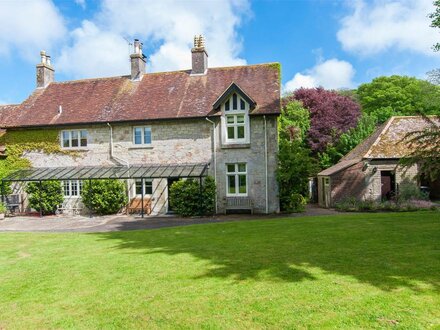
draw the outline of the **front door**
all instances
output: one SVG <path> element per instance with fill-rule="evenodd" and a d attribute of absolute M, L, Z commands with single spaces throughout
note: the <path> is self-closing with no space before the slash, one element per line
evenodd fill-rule
<path fill-rule="evenodd" d="M 173 213 L 172 203 L 171 205 L 170 201 L 170 188 L 173 183 L 179 180 L 179 178 L 168 178 L 167 180 L 167 184 L 168 202 L 168 213 Z"/>
<path fill-rule="evenodd" d="M 395 174 L 391 171 L 381 171 L 381 196 L 383 200 L 389 200 L 393 197 L 395 196 Z"/>

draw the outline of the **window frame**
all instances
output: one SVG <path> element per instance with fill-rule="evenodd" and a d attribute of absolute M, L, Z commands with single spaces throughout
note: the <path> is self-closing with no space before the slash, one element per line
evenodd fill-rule
<path fill-rule="evenodd" d="M 152 130 L 151 126 L 133 126 L 132 133 L 132 142 L 134 146 L 139 147 L 143 147 L 143 146 L 147 147 L 152 145 L 153 139 Z M 135 135 L 136 129 L 142 129 L 141 142 L 140 144 L 136 143 L 136 133 Z M 145 129 L 148 129 L 150 133 L 150 142 L 148 143 L 145 142 Z"/>
<path fill-rule="evenodd" d="M 137 184 L 140 183 L 142 184 L 143 194 L 143 195 L 148 197 L 153 195 L 154 190 L 153 189 L 153 179 L 135 179 L 135 196 L 138 197 L 142 196 L 142 191 L 141 194 L 138 194 L 137 189 Z M 151 193 L 147 193 L 146 190 L 146 184 L 147 182 L 151 184 Z"/>
<path fill-rule="evenodd" d="M 239 93 L 235 92 L 230 95 L 230 96 L 222 105 L 221 109 L 222 111 L 222 115 L 221 119 L 222 121 L 223 139 L 223 144 L 245 144 L 249 143 L 250 139 L 250 122 L 249 113 L 250 105 Z M 238 138 L 239 127 L 243 127 L 244 138 Z M 229 138 L 229 128 L 233 128 L 234 138 Z M 239 116 L 243 116 L 243 123 L 239 123 L 238 120 Z M 234 109 L 234 95 L 236 98 L 236 109 Z M 228 123 L 228 118 L 233 118 L 233 123 Z"/>
<path fill-rule="evenodd" d="M 62 185 L 63 197 L 66 198 L 81 198 L 81 192 L 83 188 L 83 180 L 64 180 L 62 181 Z M 71 183 L 76 183 L 76 188 L 77 194 L 75 195 L 72 194 L 73 190 L 73 184 Z M 66 183 L 67 185 L 67 191 L 68 193 L 66 195 Z"/>
<path fill-rule="evenodd" d="M 226 196 L 229 197 L 246 197 L 248 196 L 249 188 L 249 181 L 248 177 L 249 177 L 248 167 L 246 162 L 239 162 L 235 163 L 226 163 Z M 244 176 L 243 175 L 245 176 L 246 184 L 246 191 L 245 193 L 241 193 L 239 192 L 240 182 L 240 176 Z M 230 193 L 229 190 L 230 186 L 229 185 L 229 177 L 234 177 L 235 189 L 235 193 Z M 245 166 L 245 170 L 244 172 L 240 171 L 239 170 L 239 165 L 243 165 Z M 228 167 L 231 165 L 235 166 L 234 167 L 234 172 L 229 172 Z"/>
<path fill-rule="evenodd" d="M 62 149 L 86 149 L 88 146 L 89 141 L 88 136 L 89 138 L 88 130 L 86 129 L 73 129 L 69 130 L 62 130 L 60 133 L 60 144 Z M 86 145 L 84 146 L 82 145 L 83 135 L 84 131 L 85 133 L 85 137 Z M 73 141 L 76 141 L 77 145 L 78 146 L 73 146 Z M 64 142 L 68 140 L 68 146 L 65 146 Z M 68 134 L 68 138 L 66 140 L 65 137 L 66 132 Z M 73 139 L 73 137 L 75 134 L 77 138 Z"/>

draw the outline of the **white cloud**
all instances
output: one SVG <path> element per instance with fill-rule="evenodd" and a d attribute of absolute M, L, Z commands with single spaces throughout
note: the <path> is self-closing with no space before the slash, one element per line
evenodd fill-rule
<path fill-rule="evenodd" d="M 82 7 L 84 10 L 86 7 L 86 1 L 84 0 L 75 0 L 75 3 Z"/>
<path fill-rule="evenodd" d="M 59 41 L 65 35 L 66 30 L 63 18 L 54 5 L 50 0 L 34 0 L 32 1 L 0 1 L 0 56 L 6 56 L 10 55 L 12 51 L 18 51 L 19 55 L 31 61 L 35 61 L 38 56 L 39 50 L 46 49 L 50 51 L 55 43 Z"/>
<path fill-rule="evenodd" d="M 210 1 L 184 2 L 176 0 L 151 1 L 147 0 L 131 2 L 129 6 L 124 2 L 113 0 L 105 0 L 102 4 L 100 11 L 92 21 L 83 22 L 82 26 L 72 33 L 73 45 L 63 49 L 60 60 L 56 62 L 57 68 L 76 77 L 88 77 L 105 76 L 124 73 L 129 74 L 129 68 L 127 42 L 123 38 L 138 38 L 144 42 L 144 49 L 149 59 L 147 70 L 152 71 L 165 71 L 181 69 L 187 69 L 191 67 L 191 49 L 193 36 L 200 33 L 205 34 L 210 66 L 241 65 L 247 62 L 238 56 L 241 49 L 241 42 L 236 33 L 238 27 L 244 14 L 249 13 L 249 5 L 247 0 Z"/>
<path fill-rule="evenodd" d="M 430 27 L 431 22 L 427 15 L 434 11 L 433 0 L 375 0 L 371 3 L 367 3 L 362 0 L 356 0 L 353 6 L 353 12 L 349 15 L 343 18 L 341 22 L 341 29 L 337 32 L 337 37 L 345 50 L 357 53 L 363 55 L 371 55 L 394 48 L 400 50 L 408 50 L 431 55 L 435 55 L 431 48 L 438 40 L 439 34 L 435 29 Z"/>
<path fill-rule="evenodd" d="M 284 85 L 284 92 L 293 91 L 302 87 L 307 88 L 318 87 L 320 86 L 329 89 L 333 89 L 350 88 L 354 85 L 352 80 L 355 74 L 355 70 L 350 63 L 342 60 L 334 59 L 330 59 L 325 61 L 321 61 L 312 68 L 305 71 L 304 74 L 300 73 L 296 73 L 294 77 Z"/>
<path fill-rule="evenodd" d="M 55 68 L 75 78 L 94 77 L 98 77 L 129 74 L 129 53 L 126 41 L 120 36 L 113 33 L 100 30 L 93 22 L 87 21 L 83 21 L 82 26 L 76 29 L 71 33 L 73 41 L 71 46 L 67 46 L 62 49 L 61 56 L 55 61 Z"/>

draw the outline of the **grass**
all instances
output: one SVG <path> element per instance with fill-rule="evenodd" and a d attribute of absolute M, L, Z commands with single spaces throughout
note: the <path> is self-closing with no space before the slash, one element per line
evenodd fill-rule
<path fill-rule="evenodd" d="M 213 224 L 151 230 L 88 234 L 80 233 L 0 233 L 0 329 L 49 328 L 253 328 L 394 328 L 411 329 L 440 328 L 440 212 L 423 212 L 419 213 L 352 214 L 346 215 Z"/>

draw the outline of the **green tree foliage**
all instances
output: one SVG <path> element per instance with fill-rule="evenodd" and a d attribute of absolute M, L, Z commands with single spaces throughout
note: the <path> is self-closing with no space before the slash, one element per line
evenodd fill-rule
<path fill-rule="evenodd" d="M 202 182 L 202 187 L 198 180 L 190 179 L 181 179 L 178 181 L 173 183 L 170 189 L 170 203 L 174 211 L 178 214 L 185 217 L 190 216 L 195 216 L 213 214 L 215 210 L 215 203 L 216 187 L 214 178 L 210 177 L 206 177 Z"/>
<path fill-rule="evenodd" d="M 383 123 L 392 116 L 401 115 L 416 115 L 419 113 L 423 113 L 427 115 L 440 115 L 440 87 L 429 82 L 412 77 L 394 75 L 389 77 L 380 77 L 376 78 L 371 82 L 360 85 L 357 91 L 358 97 L 361 104 L 363 112 L 377 118 L 379 123 Z"/>
<path fill-rule="evenodd" d="M 81 193 L 82 200 L 85 206 L 89 209 L 100 215 L 116 214 L 119 211 L 127 204 L 128 200 L 126 192 L 126 188 L 124 182 L 119 180 L 109 180 L 99 180 L 85 181 Z"/>
<path fill-rule="evenodd" d="M 341 158 L 347 154 L 365 139 L 373 133 L 376 128 L 377 121 L 375 117 L 365 114 L 363 114 L 358 123 L 356 127 L 352 128 L 345 133 L 342 134 L 336 145 L 330 145 L 325 152 L 318 154 L 319 163 L 321 168 L 327 168 L 337 163 Z"/>
<path fill-rule="evenodd" d="M 428 124 L 427 128 L 421 131 L 417 131 L 410 133 L 405 137 L 405 141 L 408 145 L 408 148 L 412 151 L 409 156 L 401 160 L 402 165 L 407 166 L 412 166 L 416 164 L 420 167 L 419 173 L 422 173 L 426 175 L 433 181 L 434 181 L 440 178 L 440 116 L 435 117 L 424 117 Z"/>
<path fill-rule="evenodd" d="M 311 153 L 310 149 L 306 147 L 302 141 L 297 140 L 289 141 L 281 138 L 279 145 L 277 177 L 279 184 L 279 189 L 281 209 L 285 211 L 289 211 L 291 207 L 292 197 L 294 193 L 304 196 L 308 196 L 308 186 L 309 178 L 317 174 L 318 168 L 315 160 L 311 157 Z"/>
<path fill-rule="evenodd" d="M 25 189 L 26 193 L 29 194 L 29 206 L 36 210 L 42 210 L 43 215 L 54 214 L 60 204 L 62 204 L 64 198 L 63 197 L 62 189 L 60 181 L 44 181 L 40 183 L 38 182 L 32 182 L 27 185 Z"/>
<path fill-rule="evenodd" d="M 433 2 L 434 8 L 435 6 L 435 11 L 429 15 L 429 17 L 432 21 L 431 23 L 431 27 L 436 28 L 440 28 L 440 0 L 436 0 Z M 440 51 L 440 43 L 436 43 L 433 47 L 434 51 Z"/>
<path fill-rule="evenodd" d="M 279 121 L 279 135 L 280 139 L 285 140 L 290 140 L 297 139 L 304 140 L 308 131 L 310 127 L 310 112 L 302 106 L 301 102 L 293 100 L 284 105 L 281 111 L 281 115 Z"/>

